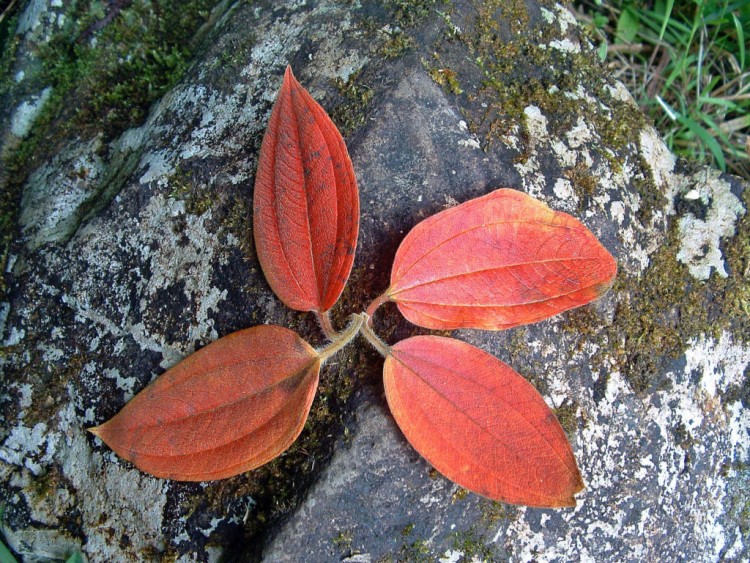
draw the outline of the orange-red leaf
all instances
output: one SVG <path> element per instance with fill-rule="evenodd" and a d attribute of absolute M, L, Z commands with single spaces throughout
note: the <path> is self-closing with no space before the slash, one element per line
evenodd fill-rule
<path fill-rule="evenodd" d="M 292 444 L 303 428 L 317 387 L 320 364 L 317 352 L 291 330 L 276 326 L 265 325 L 242 330 L 219 339 L 193 354 L 166 372 L 136 396 L 114 417 L 91 431 L 107 443 L 117 454 L 133 463 L 140 469 L 158 477 L 187 481 L 200 481 L 226 478 L 260 466 L 278 456 Z"/>
<path fill-rule="evenodd" d="M 405 238 L 397 251 L 387 294 L 409 321 L 427 328 L 439 329 L 476 328 L 490 330 L 500 330 L 541 320 L 596 299 L 610 287 L 616 274 L 616 263 L 608 252 L 581 222 L 565 213 L 552 210 L 540 201 L 515 190 L 501 189 L 434 215 L 418 224 Z"/>
<path fill-rule="evenodd" d="M 298 82 L 288 66 L 283 83 L 271 115 L 261 148 L 254 192 L 254 235 L 258 257 L 266 278 L 275 293 L 289 307 L 297 310 L 324 312 L 333 306 L 342 292 L 352 266 L 359 229 L 359 196 L 354 172 L 343 138 L 323 109 Z"/>
<path fill-rule="evenodd" d="M 556 418 L 534 387 L 510 368 L 488 353 L 455 339 L 433 336 L 417 336 L 400 342 L 392 347 L 384 367 L 384 382 L 388 403 L 396 421 L 413 447 L 441 473 L 462 487 L 493 499 L 515 504 L 542 507 L 575 506 L 574 494 L 583 489 L 583 483 L 567 438 Z"/>

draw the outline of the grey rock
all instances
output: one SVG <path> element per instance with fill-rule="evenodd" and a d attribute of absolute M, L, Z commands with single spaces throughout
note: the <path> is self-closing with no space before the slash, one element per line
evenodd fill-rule
<path fill-rule="evenodd" d="M 0 478 L 6 509 L 3 538 L 26 561 L 57 559 L 79 549 L 91 561 L 155 560 L 172 555 L 179 560 L 360 561 L 398 560 L 679 561 L 747 560 L 750 439 L 747 387 L 750 347 L 747 341 L 747 185 L 735 178 L 676 161 L 621 87 L 595 63 L 595 53 L 562 5 L 517 2 L 488 15 L 467 2 L 432 7 L 415 22 L 380 4 L 337 1 L 233 4 L 210 32 L 212 40 L 183 80 L 154 107 L 147 122 L 101 150 L 95 139 L 67 139 L 56 156 L 30 176 L 24 196 L 21 234 L 11 250 L 9 299 L 0 311 L 3 344 L 0 404 Z M 430 469 L 404 439 L 389 414 L 379 381 L 381 362 L 360 338 L 323 371 L 321 395 L 301 442 L 269 468 L 221 482 L 189 485 L 152 478 L 120 459 L 84 429 L 107 420 L 154 377 L 200 346 L 240 328 L 267 322 L 291 326 L 316 345 L 323 340 L 310 318 L 287 311 L 269 291 L 249 244 L 251 188 L 260 140 L 286 64 L 343 127 L 360 185 L 362 212 L 360 240 L 352 278 L 333 319 L 339 324 L 386 288 L 396 246 L 414 224 L 437 211 L 500 187 L 514 186 L 582 219 L 619 260 L 619 283 L 601 301 L 544 322 L 503 332 L 459 331 L 454 335 L 492 353 L 532 380 L 564 421 L 587 486 L 574 510 L 540 510 L 502 505 L 463 491 Z M 375 316 L 376 330 L 391 343 L 416 332 L 391 305 Z M 511 95 L 490 80 L 499 67 L 515 92 Z M 89 168 L 87 175 L 70 173 L 75 161 Z M 356 389 L 335 399 L 345 381 Z M 406 49 L 390 54 L 407 37 Z"/>

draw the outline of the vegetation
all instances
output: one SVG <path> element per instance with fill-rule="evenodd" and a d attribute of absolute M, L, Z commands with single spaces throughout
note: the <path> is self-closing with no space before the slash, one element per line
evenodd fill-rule
<path fill-rule="evenodd" d="M 64 23 L 47 42 L 40 43 L 33 54 L 39 61 L 36 74 L 25 79 L 51 88 L 51 94 L 37 118 L 30 133 L 18 146 L 2 155 L 4 174 L 0 180 L 0 267 L 7 258 L 8 246 L 15 235 L 15 224 L 22 187 L 30 171 L 44 161 L 47 153 L 54 151 L 57 142 L 70 134 L 104 133 L 105 140 L 112 139 L 127 128 L 139 125 L 143 122 L 152 103 L 163 95 L 185 72 L 201 35 L 199 31 L 219 0 L 190 0 L 183 2 L 154 2 L 147 0 L 108 3 L 97 0 L 80 0 L 69 4 L 65 13 Z M 18 19 L 18 6 L 11 2 L 0 18 L 0 96 L 4 96 L 13 88 L 12 71 L 21 41 L 14 32 Z M 4 284 L 0 279 L 0 296 L 5 292 Z"/>
<path fill-rule="evenodd" d="M 579 18 L 586 22 L 599 47 L 599 54 L 651 118 L 673 152 L 750 179 L 750 55 L 747 51 L 745 30 L 750 29 L 750 3 L 745 0 L 694 0 L 678 2 L 674 0 L 584 0 L 576 5 Z"/>

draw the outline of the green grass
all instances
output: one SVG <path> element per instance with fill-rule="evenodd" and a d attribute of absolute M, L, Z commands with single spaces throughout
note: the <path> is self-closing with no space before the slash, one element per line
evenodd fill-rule
<path fill-rule="evenodd" d="M 583 0 L 576 7 L 579 18 L 588 23 L 595 41 L 599 42 L 599 53 L 653 121 L 672 151 L 680 155 L 750 179 L 750 55 L 747 51 L 748 33 L 750 29 L 750 0 Z"/>

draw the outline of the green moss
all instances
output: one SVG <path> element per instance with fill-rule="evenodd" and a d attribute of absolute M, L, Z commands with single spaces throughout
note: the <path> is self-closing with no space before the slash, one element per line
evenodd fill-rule
<path fill-rule="evenodd" d="M 645 122 L 640 113 L 629 104 L 613 97 L 609 88 L 613 85 L 593 52 L 584 44 L 581 52 L 566 52 L 548 46 L 552 41 L 564 38 L 555 22 L 537 24 L 532 31 L 526 5 L 522 0 L 510 2 L 487 0 L 475 3 L 477 16 L 463 32 L 452 36 L 463 42 L 469 50 L 471 58 L 483 77 L 481 84 L 469 91 L 468 83 L 471 73 L 465 65 L 456 68 L 456 81 L 475 103 L 466 115 L 470 130 L 484 140 L 486 147 L 498 141 L 511 145 L 518 139 L 525 143 L 529 140 L 524 109 L 535 105 L 547 117 L 551 135 L 559 135 L 571 129 L 583 115 L 603 141 L 597 155 L 617 166 L 618 159 L 610 152 L 635 141 Z M 571 181 L 587 200 L 595 182 L 581 170 L 573 169 Z M 579 85 L 585 85 L 592 99 L 580 96 Z M 525 161 L 527 148 L 522 145 L 518 159 Z M 434 80 L 440 81 L 440 76 L 431 71 Z M 466 80 L 461 76 L 466 71 Z M 609 108 L 605 110 L 599 102 Z"/>
<path fill-rule="evenodd" d="M 690 340 L 702 336 L 718 339 L 723 331 L 731 331 L 736 340 L 743 342 L 750 340 L 750 317 L 747 313 L 750 300 L 750 278 L 747 274 L 750 266 L 750 214 L 746 213 L 739 221 L 735 236 L 724 244 L 724 255 L 730 275 L 727 279 L 714 274 L 705 282 L 693 279 L 685 265 L 677 261 L 676 256 L 680 247 L 680 235 L 676 221 L 672 222 L 665 242 L 651 257 L 649 266 L 641 278 L 620 273 L 614 288 L 618 300 L 612 325 L 599 332 L 597 338 L 603 351 L 596 358 L 607 360 L 599 365 L 602 370 L 616 369 L 622 373 L 636 392 L 644 393 L 670 384 L 663 375 L 667 363 L 681 356 Z M 746 191 L 743 195 L 745 206 L 749 205 L 750 194 Z M 614 367 L 607 364 L 614 359 Z"/>
<path fill-rule="evenodd" d="M 232 202 L 229 210 L 224 217 L 223 224 L 239 241 L 239 246 L 245 260 L 250 261 L 256 258 L 252 227 L 249 223 L 252 215 L 249 200 L 248 198 L 235 198 Z"/>
<path fill-rule="evenodd" d="M 32 79 L 44 86 L 52 86 L 52 94 L 38 116 L 28 137 L 2 155 L 6 171 L 0 186 L 0 259 L 4 267 L 10 242 L 14 238 L 21 191 L 29 173 L 57 149 L 66 137 L 73 133 L 79 136 L 103 134 L 106 142 L 127 128 L 140 124 L 145 118 L 150 105 L 172 86 L 185 70 L 191 58 L 200 27 L 207 19 L 217 0 L 190 0 L 182 2 L 154 2 L 143 0 L 134 2 L 120 12 L 100 30 L 93 28 L 106 17 L 102 2 L 90 0 L 71 3 L 65 14 L 66 25 L 36 54 L 41 63 L 41 72 Z M 18 39 L 9 39 L 5 45 L 3 65 L 11 65 Z M 5 291 L 5 281 L 0 279 L 0 299 Z M 2 82 L 3 93 L 10 83 Z M 96 202 L 91 202 L 91 207 L 96 209 Z"/>
<path fill-rule="evenodd" d="M 344 552 L 349 552 L 351 549 L 353 539 L 353 535 L 351 531 L 347 530 L 346 531 L 342 531 L 335 537 L 331 540 L 333 544 L 339 551 Z"/>
<path fill-rule="evenodd" d="M 459 502 L 465 499 L 469 493 L 469 491 L 463 488 L 459 487 L 451 496 L 451 503 Z"/>
<path fill-rule="evenodd" d="M 192 181 L 192 175 L 190 171 L 184 171 L 177 167 L 167 180 L 170 190 L 169 197 L 180 200 L 185 201 L 185 211 L 192 215 L 202 215 L 212 207 L 216 201 L 215 193 L 214 195 L 210 189 L 202 189 Z"/>
<path fill-rule="evenodd" d="M 412 27 L 428 16 L 432 8 L 437 4 L 437 0 L 386 0 L 385 4 L 391 13 L 394 23 L 403 28 Z"/>
<path fill-rule="evenodd" d="M 343 99 L 342 103 L 338 104 L 330 113 L 330 117 L 341 133 L 345 137 L 357 128 L 365 123 L 366 117 L 366 111 L 374 95 L 372 89 L 359 81 L 359 72 L 351 75 L 347 81 L 340 79 L 336 79 L 336 86 L 340 95 Z"/>
<path fill-rule="evenodd" d="M 126 128 L 142 122 L 152 102 L 169 89 L 185 70 L 192 54 L 192 41 L 199 28 L 207 19 L 217 0 L 190 0 L 186 2 L 169 2 L 156 4 L 142 0 L 124 9 L 99 31 L 93 31 L 94 27 L 106 14 L 97 11 L 98 2 L 82 2 L 73 4 L 67 15 L 68 26 L 41 49 L 39 55 L 43 64 L 42 82 L 53 86 L 55 93 L 50 105 L 56 108 L 56 118 L 67 121 L 69 127 L 89 129 L 93 126 L 96 133 L 103 131 L 110 138 Z M 92 37 L 96 37 L 96 46 L 91 45 Z"/>
<path fill-rule="evenodd" d="M 570 439 L 577 433 L 579 421 L 578 418 L 578 412 L 579 406 L 577 402 L 566 399 L 560 406 L 553 409 L 553 411 L 559 422 Z"/>
<path fill-rule="evenodd" d="M 389 38 L 380 48 L 379 53 L 386 59 L 396 58 L 401 56 L 415 46 L 415 41 L 403 31 L 399 29 L 399 30 L 389 33 Z"/>
<path fill-rule="evenodd" d="M 6 95 L 14 82 L 13 69 L 15 64 L 18 47 L 20 43 L 20 37 L 13 32 L 17 29 L 18 21 L 18 12 L 16 9 L 16 13 L 5 19 L 0 24 L 0 97 Z"/>
<path fill-rule="evenodd" d="M 631 179 L 631 184 L 640 196 L 640 206 L 637 212 L 638 219 L 644 224 L 648 224 L 653 216 L 654 209 L 664 209 L 667 203 L 664 191 L 661 187 L 656 185 L 651 172 L 651 166 L 642 155 L 639 155 L 639 172 Z"/>
<path fill-rule="evenodd" d="M 445 90 L 455 95 L 464 93 L 459 84 L 456 72 L 446 67 L 430 67 L 424 59 L 422 64 L 426 67 L 431 78 Z"/>
<path fill-rule="evenodd" d="M 473 528 L 466 530 L 454 532 L 452 539 L 452 549 L 461 552 L 465 561 L 470 561 L 476 558 L 483 561 L 494 561 L 498 559 L 494 544 L 478 532 Z"/>
<path fill-rule="evenodd" d="M 580 211 L 589 207 L 589 203 L 596 191 L 598 184 L 597 178 L 590 173 L 589 169 L 580 158 L 573 167 L 563 171 L 563 175 L 569 180 L 574 191 L 578 197 L 578 205 Z"/>
<path fill-rule="evenodd" d="M 508 520 L 513 520 L 517 518 L 518 510 L 515 506 L 506 504 L 501 502 L 482 498 L 480 506 L 482 521 L 488 526 L 495 526 L 498 522 Z"/>
<path fill-rule="evenodd" d="M 728 319 L 737 320 L 733 331 L 746 341 L 750 340 L 750 189 L 745 189 L 742 195 L 743 204 L 746 211 L 738 222 L 735 235 L 723 248 L 723 252 L 730 276 L 722 281 L 722 287 L 725 297 L 722 307 L 722 313 Z"/>
<path fill-rule="evenodd" d="M 397 556 L 397 561 L 411 562 L 416 563 L 431 563 L 436 559 L 432 553 L 426 540 L 422 539 L 418 539 L 410 543 L 402 545 Z"/>
<path fill-rule="evenodd" d="M 54 465 L 50 465 L 46 469 L 42 474 L 33 476 L 32 482 L 29 491 L 39 499 L 43 499 L 54 492 L 58 489 L 66 485 L 67 481 L 59 468 Z"/>

